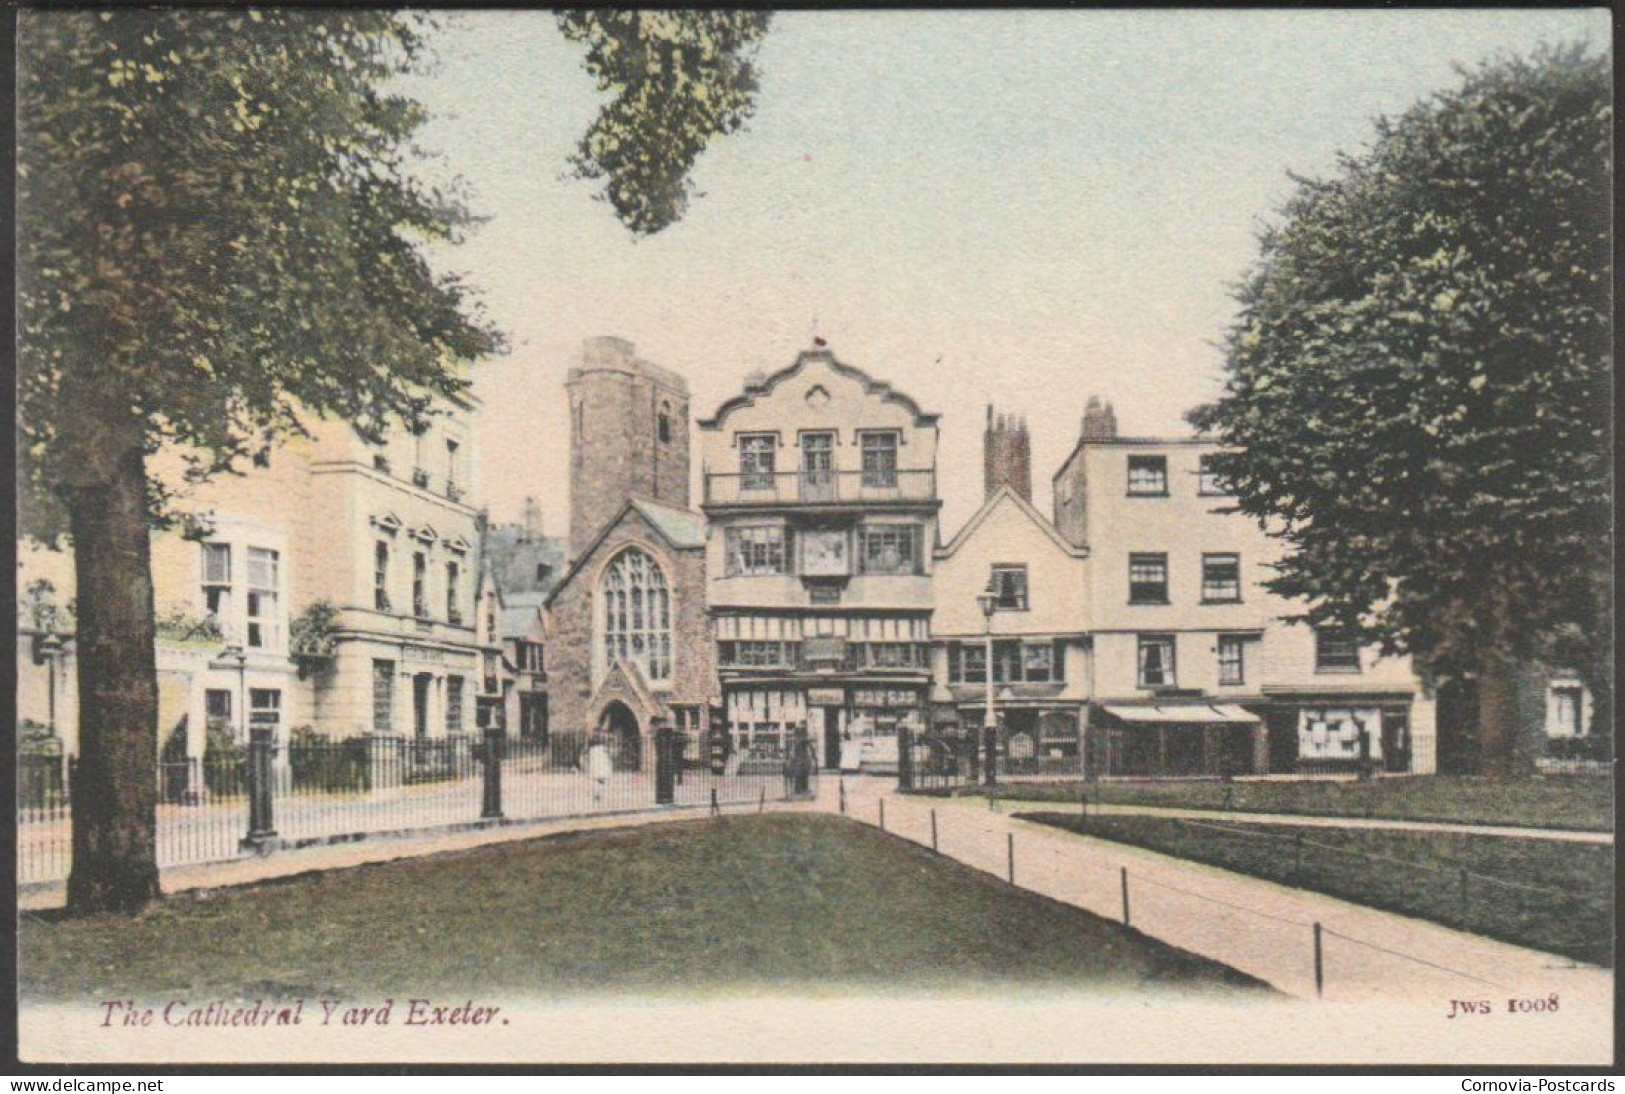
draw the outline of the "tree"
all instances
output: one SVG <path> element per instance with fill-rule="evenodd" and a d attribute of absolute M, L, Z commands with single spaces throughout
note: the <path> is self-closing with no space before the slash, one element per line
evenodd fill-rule
<path fill-rule="evenodd" d="M 306 415 L 341 418 L 373 440 L 395 421 L 415 428 L 440 405 L 464 401 L 464 364 L 496 350 L 501 342 L 460 280 L 431 270 L 420 245 L 459 239 L 472 220 L 458 193 L 427 187 L 412 173 L 423 107 L 387 89 L 390 79 L 425 63 L 432 18 L 383 10 L 23 12 L 18 89 L 19 487 L 23 529 L 44 543 L 72 539 L 76 571 L 81 754 L 74 791 L 69 907 L 77 911 L 137 909 L 158 892 L 155 846 L 157 699 L 149 528 L 176 520 L 167 486 L 149 474 L 149 458 L 161 449 L 181 454 L 189 483 L 236 469 L 245 456 L 304 429 Z M 617 208 L 633 229 L 641 180 L 666 187 L 657 202 L 667 223 L 682 212 L 670 166 L 619 182 Z M 641 141 L 640 127 L 659 124 L 658 97 L 644 91 L 640 110 L 596 126 Z M 687 117 L 735 129 L 746 108 L 725 94 L 735 115 L 684 108 Z M 707 97 L 696 76 L 677 81 L 674 99 Z M 738 72 L 716 56 L 733 38 L 705 55 L 739 87 Z M 709 12 L 676 17 L 677 26 L 715 22 Z"/>
<path fill-rule="evenodd" d="M 1361 155 L 1344 155 L 1332 179 L 1300 179 L 1280 224 L 1261 233 L 1261 258 L 1237 293 L 1241 312 L 1227 339 L 1227 382 L 1217 403 L 1192 412 L 1191 421 L 1227 446 L 1214 467 L 1231 482 L 1239 507 L 1284 539 L 1287 549 L 1271 588 L 1305 601 L 1310 623 L 1340 627 L 1448 671 L 1473 671 L 1478 679 L 1480 748 L 1487 771 L 1514 769 L 1515 681 L 1521 665 L 1582 634 L 1598 694 L 1609 696 L 1611 379 L 1610 202 L 1611 81 L 1607 60 L 1575 46 L 1488 62 L 1396 119 L 1377 122 L 1375 139 Z"/>
<path fill-rule="evenodd" d="M 752 113 L 758 82 L 753 55 L 770 22 L 770 13 L 745 11 L 625 11 L 592 9 L 559 12 L 556 20 L 566 37 L 585 46 L 585 66 L 597 78 L 599 90 L 616 92 L 582 140 L 573 161 L 578 178 L 607 180 L 600 196 L 611 204 L 624 224 L 637 235 L 653 235 L 682 218 L 693 189 L 688 177 L 701 152 L 715 139 L 738 130 Z"/>

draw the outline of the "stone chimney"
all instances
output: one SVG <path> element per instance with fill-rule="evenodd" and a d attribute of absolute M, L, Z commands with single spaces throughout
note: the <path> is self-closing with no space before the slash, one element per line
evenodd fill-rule
<path fill-rule="evenodd" d="M 993 406 L 989 403 L 984 434 L 984 498 L 990 496 L 1002 487 L 1008 486 L 1026 500 L 1031 501 L 1030 441 L 1025 419 L 1012 414 L 995 414 Z"/>
<path fill-rule="evenodd" d="M 1082 440 L 1087 441 L 1111 440 L 1117 438 L 1117 425 L 1113 408 L 1109 402 L 1103 402 L 1096 396 L 1092 396 L 1088 399 L 1083 416 L 1080 435 Z"/>
<path fill-rule="evenodd" d="M 526 496 L 524 503 L 520 538 L 521 542 L 529 542 L 538 541 L 543 538 L 543 528 L 542 513 L 538 503 L 534 496 Z"/>

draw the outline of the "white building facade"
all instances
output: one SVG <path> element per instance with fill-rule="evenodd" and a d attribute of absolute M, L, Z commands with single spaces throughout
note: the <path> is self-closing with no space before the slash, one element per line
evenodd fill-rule
<path fill-rule="evenodd" d="M 1121 437 L 1109 429 L 1087 429 L 1054 478 L 1055 525 L 1067 542 L 1088 549 L 1087 621 L 1091 654 L 1088 764 L 1098 775 L 1175 775 L 1336 773 L 1370 762 L 1376 771 L 1431 773 L 1435 763 L 1435 709 L 1406 657 L 1386 657 L 1346 636 L 1286 620 L 1303 609 L 1264 588 L 1281 546 L 1246 516 L 1225 510 L 1233 504 L 1207 463 L 1218 446 L 1207 440 Z"/>

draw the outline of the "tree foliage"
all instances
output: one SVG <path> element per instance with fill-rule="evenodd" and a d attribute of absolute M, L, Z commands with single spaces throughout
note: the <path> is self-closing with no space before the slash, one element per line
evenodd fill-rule
<path fill-rule="evenodd" d="M 1272 588 L 1306 601 L 1311 622 L 1341 626 L 1443 665 L 1472 665 L 1485 649 L 1516 658 L 1539 657 L 1551 635 L 1582 636 L 1593 651 L 1609 649 L 1611 358 L 1610 296 L 1611 80 L 1607 59 L 1572 46 L 1497 60 L 1463 73 L 1460 85 L 1421 102 L 1397 119 L 1380 121 L 1367 151 L 1342 157 L 1334 178 L 1300 179 L 1280 224 L 1262 233 L 1260 260 L 1238 292 L 1241 313 L 1227 340 L 1227 381 L 1220 400 L 1190 416 L 1227 445 L 1215 466 L 1233 485 L 1240 508 L 1280 534 L 1289 546 Z"/>
<path fill-rule="evenodd" d="M 637 11 L 595 9 L 560 11 L 557 22 L 566 37 L 585 46 L 585 65 L 603 91 L 614 93 L 580 143 L 572 162 L 579 178 L 605 181 L 602 194 L 628 229 L 639 235 L 655 234 L 682 218 L 694 190 L 688 176 L 701 153 L 717 138 L 737 131 L 752 113 L 758 84 L 754 53 L 770 22 L 770 13 L 757 11 Z"/>
<path fill-rule="evenodd" d="M 378 10 L 127 10 L 23 13 L 20 56 L 18 180 L 21 471 L 30 527 L 48 538 L 60 532 L 62 493 L 109 473 L 99 440 L 128 431 L 149 453 L 170 444 L 187 453 L 194 478 L 217 472 L 276 435 L 299 431 L 302 411 L 337 415 L 376 435 L 393 419 L 418 420 L 437 399 L 461 400 L 466 383 L 455 365 L 494 350 L 498 341 L 457 279 L 431 271 L 420 252 L 423 241 L 455 239 L 471 219 L 456 196 L 423 187 L 410 170 L 422 108 L 384 90 L 388 78 L 421 63 L 426 20 Z M 93 392 L 90 402 L 64 395 Z"/>

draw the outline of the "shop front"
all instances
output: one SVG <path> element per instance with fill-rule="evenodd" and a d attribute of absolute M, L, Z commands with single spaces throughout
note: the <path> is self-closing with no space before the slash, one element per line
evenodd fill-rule
<path fill-rule="evenodd" d="M 1093 776 L 1109 778 L 1222 777 L 1267 773 L 1269 766 L 1268 737 L 1263 720 L 1243 707 L 1231 704 L 1187 703 L 1155 705 L 1108 704 L 1097 708 L 1090 724 L 1088 769 Z"/>

